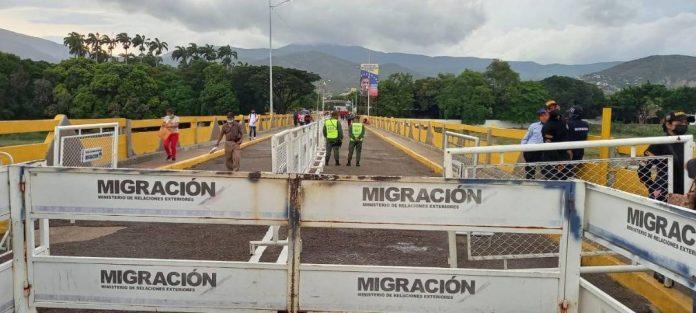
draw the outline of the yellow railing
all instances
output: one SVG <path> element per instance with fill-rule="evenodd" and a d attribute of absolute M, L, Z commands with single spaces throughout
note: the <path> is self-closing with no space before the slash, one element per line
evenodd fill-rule
<path fill-rule="evenodd" d="M 15 134 L 40 133 L 46 133 L 46 137 L 32 143 L 16 145 L 0 146 L 0 151 L 10 153 L 13 157 L 15 162 L 24 162 L 45 159 L 54 138 L 53 131 L 57 125 L 77 125 L 101 123 L 119 123 L 121 131 L 119 138 L 119 160 L 124 160 L 141 155 L 155 152 L 161 150 L 161 142 L 158 136 L 159 128 L 162 123 L 162 119 L 129 120 L 122 118 L 88 119 L 69 119 L 63 115 L 58 115 L 54 119 L 32 120 L 0 121 L 0 138 Z M 182 116 L 180 124 L 180 145 L 184 147 L 213 140 L 214 129 L 226 120 L 226 116 Z M 293 122 L 292 115 L 274 115 L 272 119 L 270 115 L 260 115 L 256 130 L 261 131 L 279 127 L 291 126 Z M 236 120 L 245 120 L 245 126 L 248 132 L 247 116 L 238 115 Z"/>

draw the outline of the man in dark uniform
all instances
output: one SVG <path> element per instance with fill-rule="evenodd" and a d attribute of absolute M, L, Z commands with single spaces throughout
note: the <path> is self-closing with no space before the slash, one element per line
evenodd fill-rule
<path fill-rule="evenodd" d="M 568 141 L 587 141 L 589 130 L 589 124 L 581 119 L 583 114 L 582 108 L 578 106 L 570 107 L 569 114 L 569 118 L 567 122 L 568 132 Z M 569 178 L 575 177 L 578 170 L 581 170 L 582 164 L 572 164 L 565 167 L 565 175 Z M 572 153 L 571 160 L 575 161 L 578 160 L 582 160 L 584 156 L 584 149 L 580 148 L 571 150 Z"/>
<path fill-rule="evenodd" d="M 542 134 L 544 143 L 564 142 L 568 140 L 568 133 L 567 126 L 560 112 L 560 106 L 553 100 L 546 101 L 546 107 L 549 114 L 549 119 L 542 127 Z M 555 180 L 566 179 L 563 174 L 565 171 L 565 166 L 561 165 L 547 165 L 542 168 L 542 172 L 547 180 Z M 543 162 L 551 162 L 566 161 L 571 159 L 571 150 L 551 150 L 544 153 Z"/>
<path fill-rule="evenodd" d="M 669 168 L 668 161 L 663 159 L 651 160 L 642 162 L 638 169 L 638 174 L 639 178 L 648 191 L 649 198 L 660 201 L 667 202 L 669 191 Z M 655 144 L 648 146 L 644 153 L 645 156 L 671 156 L 673 163 L 672 167 L 673 189 L 672 193 L 679 194 L 684 194 L 684 162 L 684 143 L 672 143 L 670 144 Z M 678 111 L 668 113 L 662 123 L 662 129 L 666 136 L 677 136 L 687 134 L 689 123 L 694 121 L 693 116 L 689 116 L 682 112 Z M 660 273 L 654 272 L 652 276 L 668 288 L 673 286 L 673 281 Z M 656 173 L 653 177 L 652 170 L 655 166 Z"/>
<path fill-rule="evenodd" d="M 649 198 L 661 201 L 667 201 L 668 191 L 668 181 L 669 177 L 667 160 L 650 160 L 642 163 L 638 170 L 638 175 L 641 181 L 649 191 Z M 655 144 L 648 146 L 644 153 L 645 156 L 672 156 L 673 164 L 672 172 L 673 182 L 673 193 L 680 194 L 684 194 L 684 143 L 673 143 L 671 144 Z M 662 128 L 666 136 L 685 135 L 688 129 L 689 117 L 683 112 L 671 112 L 665 117 Z M 654 166 L 656 170 L 656 175 L 652 176 L 652 169 Z"/>
<path fill-rule="evenodd" d="M 568 141 L 586 141 L 588 137 L 589 129 L 589 124 L 581 119 L 583 112 L 581 107 L 575 106 L 577 107 L 572 107 L 569 111 L 569 118 L 567 123 L 568 129 Z M 582 160 L 584 155 L 584 149 L 580 148 L 571 150 L 572 154 L 572 160 Z"/>

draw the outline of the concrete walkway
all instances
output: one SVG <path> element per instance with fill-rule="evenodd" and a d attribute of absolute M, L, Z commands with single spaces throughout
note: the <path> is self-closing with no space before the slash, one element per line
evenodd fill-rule
<path fill-rule="evenodd" d="M 130 162 L 125 162 L 122 168 L 158 168 L 164 166 L 170 165 L 177 162 L 183 162 L 199 156 L 208 154 L 215 142 L 211 140 L 211 142 L 201 144 L 191 147 L 185 147 L 180 149 L 177 153 L 177 158 L 176 162 L 166 160 L 166 155 L 164 151 L 161 151 Z M 280 128 L 258 133 L 257 140 L 269 137 L 257 144 L 254 144 L 243 148 L 243 158 L 246 151 L 254 147 L 259 144 L 268 144 L 268 157 L 270 160 L 270 136 L 279 132 L 286 130 L 288 128 Z M 248 137 L 244 137 L 244 142 L 249 142 Z M 222 165 L 223 169 L 218 170 L 226 170 L 223 163 Z M 221 143 L 220 147 L 222 148 L 223 144 Z"/>

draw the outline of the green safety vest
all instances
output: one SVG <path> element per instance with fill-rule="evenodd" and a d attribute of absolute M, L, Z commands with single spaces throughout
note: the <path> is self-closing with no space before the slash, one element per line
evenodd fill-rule
<path fill-rule="evenodd" d="M 353 137 L 356 138 L 360 138 L 361 135 L 363 130 L 363 124 L 361 123 L 354 123 L 356 122 L 352 123 L 352 129 L 351 129 Z"/>
<path fill-rule="evenodd" d="M 338 121 L 335 119 L 331 119 L 327 121 L 326 121 L 324 126 L 326 130 L 327 139 L 337 139 L 338 137 Z"/>

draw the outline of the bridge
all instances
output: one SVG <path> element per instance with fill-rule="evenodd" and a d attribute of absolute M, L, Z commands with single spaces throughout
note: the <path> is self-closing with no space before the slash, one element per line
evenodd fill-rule
<path fill-rule="evenodd" d="M 684 226 L 694 225 L 696 217 L 686 211 L 650 202 L 644 196 L 648 194 L 635 173 L 642 149 L 654 139 L 612 141 L 607 131 L 591 141 L 601 143 L 587 148 L 590 158 L 585 162 L 559 165 L 575 169 L 573 176 L 545 182 L 523 182 L 528 164 L 520 162 L 521 147 L 509 146 L 523 135 L 517 130 L 478 127 L 431 120 L 417 120 L 371 117 L 360 167 L 345 167 L 346 143 L 341 150 L 341 166 L 316 164 L 316 158 L 298 155 L 294 171 L 278 171 L 278 142 L 270 139 L 294 131 L 290 116 L 262 117 L 259 139 L 243 144 L 242 172 L 274 172 L 278 174 L 227 174 L 220 152 L 210 153 L 211 141 L 219 130 L 221 117 L 183 117 L 181 150 L 178 162 L 166 162 L 155 132 L 160 120 L 69 120 L 62 115 L 54 119 L 34 123 L 0 122 L 0 133 L 47 131 L 45 142 L 20 146 L 0 147 L 19 163 L 44 159 L 50 164 L 52 130 L 56 125 L 116 122 L 123 131 L 119 138 L 119 170 L 62 170 L 51 167 L 24 167 L 35 195 L 25 217 L 42 225 L 39 234 L 17 232 L 22 220 L 13 223 L 13 257 L 15 269 L 8 292 L 17 311 L 39 307 L 57 308 L 213 311 L 217 308 L 250 310 L 371 311 L 460 311 L 466 307 L 483 311 L 576 312 L 651 312 L 693 312 L 695 254 L 688 254 L 689 245 L 682 242 L 674 253 L 666 239 L 654 247 L 645 242 L 625 242 L 609 229 L 623 228 L 640 234 L 645 214 L 659 213 Z M 222 202 L 206 205 L 207 214 L 191 216 L 163 214 L 172 207 L 155 202 L 145 207 L 161 211 L 133 213 L 116 204 L 107 204 L 111 214 L 38 210 L 42 202 L 47 209 L 79 195 L 81 188 L 58 188 L 64 184 L 78 184 L 87 178 L 112 179 L 116 177 L 139 177 L 143 180 L 211 181 L 240 191 L 218 195 Z M 434 200 L 440 190 L 469 190 L 467 211 L 477 207 L 476 191 L 496 194 L 479 205 L 497 213 L 472 210 L 477 225 L 440 210 L 443 216 L 423 215 L 404 206 L 396 212 L 373 206 L 361 211 L 356 186 L 373 186 L 375 190 L 417 188 Z M 173 268 L 180 278 L 172 293 L 154 290 L 157 273 L 163 273 L 165 281 Z M 574 206 L 584 209 L 580 224 L 569 223 L 570 203 L 568 189 L 587 195 Z M 98 269 L 102 263 L 98 293 L 73 284 L 91 282 L 89 268 Z M 654 269 L 677 281 L 675 288 L 666 288 L 651 277 Z M 16 253 L 35 237 L 39 247 L 27 260 Z M 21 174 L 16 166 L 6 170 L 11 194 Z M 635 224 L 625 226 L 626 215 L 599 215 L 606 211 L 624 212 L 628 202 Z M 234 277 L 246 289 L 222 284 L 221 277 Z M 125 271 L 139 267 L 134 284 L 123 284 L 131 278 Z M 318 167 L 325 176 L 309 176 L 301 174 Z M 219 215 L 215 210 L 231 210 L 241 215 L 234 217 Z M 312 152 L 321 155 L 321 141 L 314 141 Z M 177 209 L 196 209 L 185 202 L 176 204 Z M 199 284 L 191 272 L 202 268 Z M 7 200 L 16 207 L 21 193 Z M 71 280 L 61 278 L 66 272 L 78 276 Z M 566 178 L 579 178 L 586 183 L 569 182 Z M 149 288 L 138 296 L 137 285 Z M 137 290 L 119 294 L 119 288 Z M 414 198 L 402 192 L 398 198 Z M 602 224 L 603 218 L 617 223 Z"/>

